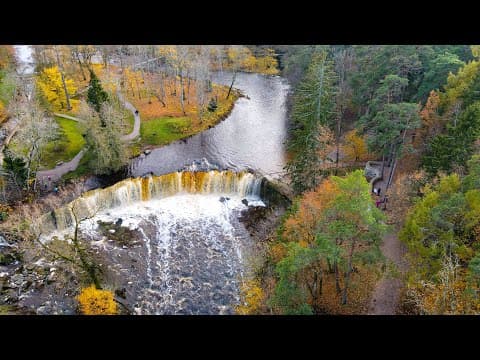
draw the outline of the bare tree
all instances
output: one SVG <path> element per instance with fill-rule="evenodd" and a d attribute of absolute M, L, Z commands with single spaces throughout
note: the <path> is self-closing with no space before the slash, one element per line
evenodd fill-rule
<path fill-rule="evenodd" d="M 41 157 L 41 153 L 47 143 L 56 137 L 58 126 L 54 120 L 48 116 L 36 100 L 30 101 L 23 101 L 15 106 L 15 115 L 19 122 L 19 129 L 16 138 L 21 150 L 20 155 L 25 157 L 27 161 L 27 179 L 30 179 L 31 175 L 37 170 Z M 31 188 L 28 184 L 27 189 Z M 34 182 L 34 190 L 36 184 Z"/>
<path fill-rule="evenodd" d="M 211 78 L 210 67 L 210 62 L 209 49 L 206 47 L 200 47 L 199 51 L 196 58 L 194 71 L 195 77 L 196 92 L 197 108 L 197 114 L 201 123 L 202 121 L 203 113 L 207 99 L 207 95 L 209 88 L 209 83 Z"/>

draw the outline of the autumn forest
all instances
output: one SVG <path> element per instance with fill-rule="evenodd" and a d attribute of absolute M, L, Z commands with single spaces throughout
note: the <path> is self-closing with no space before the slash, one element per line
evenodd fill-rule
<path fill-rule="evenodd" d="M 480 45 L 1 45 L 0 56 L 0 314 L 45 315 L 166 315 L 475 315 L 480 313 Z"/>

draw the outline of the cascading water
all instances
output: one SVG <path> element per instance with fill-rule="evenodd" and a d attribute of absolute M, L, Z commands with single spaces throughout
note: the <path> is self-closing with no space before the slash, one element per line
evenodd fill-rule
<path fill-rule="evenodd" d="M 261 180 L 249 172 L 213 171 L 205 172 L 186 171 L 157 176 L 124 180 L 108 188 L 88 192 L 68 205 L 44 216 L 39 223 L 42 233 L 67 232 L 74 223 L 74 215 L 79 219 L 86 219 L 80 222 L 80 231 L 83 236 L 110 258 L 111 271 L 116 271 L 133 298 L 135 312 L 141 314 L 233 314 L 233 305 L 239 301 L 239 282 L 248 269 L 248 253 L 251 248 L 250 236 L 238 219 L 240 211 L 246 209 L 245 198 L 250 204 L 263 205 L 260 196 Z M 97 221 L 113 223 L 120 220 L 122 225 L 139 234 L 140 244 L 132 247 L 118 247 L 102 233 Z"/>
<path fill-rule="evenodd" d="M 159 176 L 151 176 L 139 178 L 127 179 L 119 182 L 112 186 L 105 189 L 99 189 L 87 192 L 69 204 L 42 217 L 39 225 L 42 233 L 49 233 L 56 230 L 62 230 L 70 228 L 74 223 L 75 218 L 84 219 L 92 216 L 102 210 L 122 206 L 126 206 L 135 202 L 160 199 L 181 193 L 206 194 L 234 194 L 238 196 L 259 200 L 261 179 L 256 178 L 253 174 L 246 172 L 237 173 L 230 171 L 223 171 L 213 170 L 206 172 L 195 172 L 191 171 L 177 172 Z"/>

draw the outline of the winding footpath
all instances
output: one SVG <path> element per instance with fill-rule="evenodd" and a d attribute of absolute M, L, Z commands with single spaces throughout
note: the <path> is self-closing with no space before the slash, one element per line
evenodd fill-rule
<path fill-rule="evenodd" d="M 42 190 L 52 190 L 55 185 L 61 178 L 61 177 L 69 172 L 76 170 L 79 165 L 80 161 L 86 152 L 86 148 L 83 148 L 73 159 L 54 168 L 53 169 L 38 171 L 36 176 L 37 178 L 37 182 L 42 188 Z M 118 92 L 117 94 L 120 100 L 127 109 L 131 111 L 135 119 L 133 131 L 129 134 L 120 137 L 122 141 L 130 141 L 136 138 L 140 135 L 140 128 L 141 120 L 139 115 L 136 111 L 136 109 L 130 102 L 126 101 L 122 95 Z M 58 113 L 54 113 L 55 116 L 61 117 L 75 121 L 85 123 L 85 121 L 81 119 L 69 115 Z"/>
<path fill-rule="evenodd" d="M 117 92 L 117 95 L 120 100 L 123 104 L 125 108 L 131 111 L 134 117 L 134 127 L 133 131 L 129 134 L 122 136 L 121 140 L 126 141 L 130 141 L 136 138 L 140 135 L 140 128 L 141 120 L 139 114 L 136 109 L 131 103 L 126 100 L 120 92 Z"/>

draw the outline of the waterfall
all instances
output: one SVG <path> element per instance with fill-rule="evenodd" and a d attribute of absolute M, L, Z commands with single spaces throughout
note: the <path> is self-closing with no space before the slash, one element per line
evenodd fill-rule
<path fill-rule="evenodd" d="M 93 216 L 100 211 L 112 208 L 124 206 L 137 202 L 164 198 L 178 194 L 186 193 L 193 194 L 213 194 L 226 195 L 231 194 L 252 199 L 260 199 L 261 179 L 248 172 L 238 172 L 213 170 L 206 172 L 196 172 L 188 171 L 171 173 L 166 175 L 127 179 L 119 182 L 114 185 L 104 189 L 98 189 L 87 192 L 67 205 L 53 211 L 42 216 L 39 220 L 38 226 L 43 234 L 49 233 L 58 230 L 66 230 L 75 224 L 75 216 L 79 221 Z"/>

